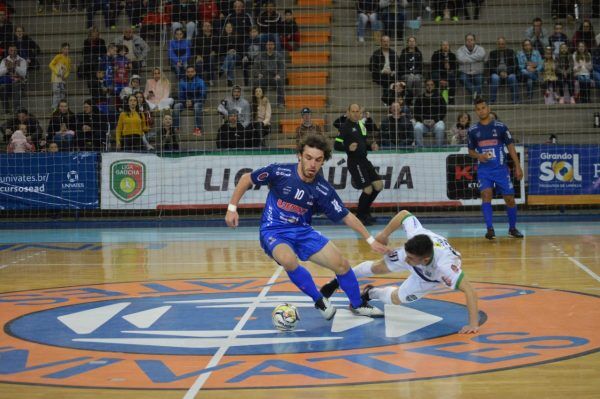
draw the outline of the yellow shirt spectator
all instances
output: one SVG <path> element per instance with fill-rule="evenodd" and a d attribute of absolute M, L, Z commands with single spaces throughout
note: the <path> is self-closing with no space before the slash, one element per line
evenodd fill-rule
<path fill-rule="evenodd" d="M 61 83 L 65 81 L 68 77 L 71 71 L 71 59 L 68 55 L 64 55 L 64 53 L 60 53 L 53 58 L 49 65 L 49 67 L 52 73 L 51 76 L 51 83 Z"/>
<path fill-rule="evenodd" d="M 136 111 L 132 112 L 121 112 L 118 121 L 116 132 L 116 140 L 117 148 L 121 148 L 121 141 L 122 137 L 132 135 L 136 135 L 143 136 L 145 132 L 149 130 L 143 113 L 139 113 Z"/>

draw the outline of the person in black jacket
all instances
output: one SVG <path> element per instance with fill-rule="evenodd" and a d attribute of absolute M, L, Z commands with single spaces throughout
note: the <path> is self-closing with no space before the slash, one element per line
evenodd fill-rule
<path fill-rule="evenodd" d="M 404 112 L 400 103 L 394 101 L 389 108 L 390 114 L 382 121 L 380 129 L 381 133 L 381 141 L 382 147 L 394 148 L 411 146 L 414 141 L 414 128 L 408 115 Z"/>
<path fill-rule="evenodd" d="M 91 100 L 84 100 L 83 111 L 76 116 L 76 136 L 77 146 L 80 151 L 101 151 L 105 148 L 108 125 L 107 119 L 98 110 L 93 104 Z"/>
<path fill-rule="evenodd" d="M 13 42 L 17 48 L 17 53 L 19 56 L 27 61 L 29 71 L 30 70 L 38 70 L 40 66 L 38 58 L 41 54 L 41 50 L 38 44 L 25 33 L 23 26 L 19 25 L 15 27 L 15 33 L 13 38 Z"/>
<path fill-rule="evenodd" d="M 507 84 L 511 90 L 513 104 L 519 103 L 519 85 L 517 76 L 518 64 L 516 53 L 511 49 L 506 47 L 506 41 L 504 37 L 500 36 L 497 40 L 497 48 L 490 52 L 486 67 L 490 75 L 490 94 L 489 103 L 493 105 L 496 101 L 498 86 L 503 83 Z"/>
<path fill-rule="evenodd" d="M 442 41 L 440 49 L 436 50 L 431 57 L 431 74 L 432 78 L 439 89 L 440 94 L 447 104 L 455 104 L 455 96 L 458 66 L 456 56 L 450 49 L 449 41 Z"/>
<path fill-rule="evenodd" d="M 373 137 L 368 137 L 368 131 L 363 118 L 361 107 L 357 104 L 351 104 L 346 112 L 347 118 L 341 129 L 341 133 L 336 139 L 336 143 L 343 146 L 347 155 L 348 169 L 352 177 L 353 185 L 358 188 L 362 189 L 358 204 L 357 216 L 364 225 L 372 225 L 374 221 L 369 209 L 379 193 L 383 188 L 383 181 L 372 164 L 367 158 L 367 153 L 369 150 L 376 151 L 379 149 L 377 142 L 374 141 Z"/>
<path fill-rule="evenodd" d="M 401 53 L 398 59 L 398 71 L 397 73 L 402 81 L 406 82 L 407 89 L 412 96 L 415 97 L 421 94 L 422 90 L 423 72 L 423 57 L 421 52 L 417 46 L 417 42 L 415 36 L 409 36 L 407 39 L 407 46 Z"/>
<path fill-rule="evenodd" d="M 247 130 L 238 120 L 238 111 L 234 109 L 229 111 L 226 122 L 220 127 L 218 131 L 216 145 L 218 149 L 239 149 L 249 147 L 251 146 L 246 137 Z"/>
<path fill-rule="evenodd" d="M 435 88 L 435 84 L 432 79 L 428 79 L 425 84 L 425 90 L 423 94 L 415 100 L 414 107 L 414 117 L 416 121 L 414 128 L 415 140 L 416 147 L 423 147 L 423 137 L 426 132 L 433 132 L 436 140 L 436 146 L 443 146 L 445 139 L 445 126 L 444 119 L 446 115 L 446 104 Z"/>
<path fill-rule="evenodd" d="M 195 63 L 196 69 L 201 75 L 202 79 L 207 82 L 211 86 L 213 86 L 219 61 L 219 39 L 213 35 L 213 28 L 211 22 L 205 21 L 202 25 L 202 32 L 196 36 L 192 44 L 192 57 Z"/>
<path fill-rule="evenodd" d="M 398 59 L 395 51 L 390 48 L 390 37 L 386 35 L 382 36 L 380 41 L 381 47 L 372 54 L 369 63 L 369 70 L 372 76 L 372 81 L 378 84 L 384 88 L 389 88 L 392 83 L 396 81 L 396 74 L 398 70 Z"/>

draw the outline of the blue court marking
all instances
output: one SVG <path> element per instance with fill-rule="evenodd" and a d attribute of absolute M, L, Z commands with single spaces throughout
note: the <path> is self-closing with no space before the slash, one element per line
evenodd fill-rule
<path fill-rule="evenodd" d="M 57 230 L 44 229 L 22 230 L 0 230 L 0 251 L 10 250 L 11 246 L 1 245 L 17 243 L 22 244 L 33 243 L 37 244 L 50 243 L 102 243 L 106 244 L 141 243 L 191 242 L 214 241 L 258 241 L 258 226 L 233 228 L 223 227 L 154 228 L 112 228 L 90 229 L 61 229 L 57 235 Z M 519 223 L 518 228 L 527 236 L 577 236 L 600 235 L 600 222 L 578 222 L 574 223 L 562 222 L 536 222 L 534 223 Z M 481 223 L 463 223 L 447 224 L 424 223 L 425 227 L 448 238 L 482 238 L 486 227 Z M 315 227 L 326 236 L 333 240 L 360 238 L 357 234 L 344 225 L 338 226 L 324 225 Z M 505 237 L 507 228 L 506 223 L 499 223 L 494 226 L 498 237 Z M 382 224 L 368 228 L 374 235 L 383 228 Z M 399 231 L 395 233 L 394 238 L 399 239 L 403 238 L 403 232 Z"/>

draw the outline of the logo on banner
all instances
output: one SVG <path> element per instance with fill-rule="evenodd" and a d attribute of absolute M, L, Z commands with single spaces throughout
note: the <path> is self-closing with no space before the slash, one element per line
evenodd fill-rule
<path fill-rule="evenodd" d="M 580 173 L 579 154 L 561 153 L 550 153 L 542 152 L 539 157 L 543 161 L 540 165 L 540 175 L 539 179 L 545 182 L 556 180 L 560 182 L 582 182 L 582 177 Z"/>
<path fill-rule="evenodd" d="M 118 160 L 120 161 L 113 162 L 110 167 L 110 188 L 112 193 L 120 200 L 126 202 L 132 202 L 142 194 L 145 190 L 146 170 L 145 164 L 141 162 L 133 160 Z"/>

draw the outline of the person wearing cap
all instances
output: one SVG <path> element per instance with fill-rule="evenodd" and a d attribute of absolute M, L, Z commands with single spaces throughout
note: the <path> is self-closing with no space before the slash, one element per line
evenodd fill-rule
<path fill-rule="evenodd" d="M 311 134 L 315 134 L 324 135 L 320 125 L 315 125 L 312 121 L 312 113 L 310 108 L 306 107 L 301 110 L 301 115 L 302 121 L 300 125 L 296 129 L 296 140 L 298 144 L 305 135 Z"/>
<path fill-rule="evenodd" d="M 122 89 L 119 95 L 120 99 L 123 101 L 130 96 L 143 91 L 141 87 L 141 79 L 139 75 L 133 74 L 135 75 L 132 75 L 129 82 L 129 86 L 126 87 Z"/>
<path fill-rule="evenodd" d="M 242 95 L 242 88 L 238 85 L 234 85 L 231 90 L 231 94 L 221 101 L 217 109 L 220 114 L 226 117 L 231 110 L 236 110 L 238 113 L 238 120 L 246 129 L 252 123 L 251 111 L 251 107 L 249 103 Z"/>

